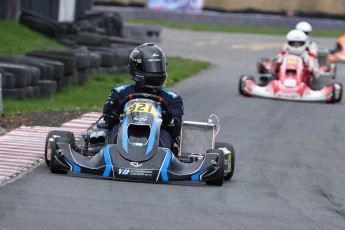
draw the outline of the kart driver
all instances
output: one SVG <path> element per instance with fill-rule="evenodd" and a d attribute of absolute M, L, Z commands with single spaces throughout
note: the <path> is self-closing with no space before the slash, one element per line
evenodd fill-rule
<path fill-rule="evenodd" d="M 131 53 L 129 59 L 129 73 L 136 84 L 125 85 L 112 89 L 104 105 L 103 112 L 104 119 L 111 129 L 108 141 L 112 143 L 119 129 L 119 114 L 116 113 L 117 108 L 128 95 L 135 93 L 145 93 L 157 95 L 162 98 L 167 105 L 168 110 L 162 113 L 162 124 L 160 134 L 160 140 L 166 148 L 172 149 L 175 138 L 179 136 L 182 122 L 182 117 L 184 113 L 183 102 L 181 97 L 175 93 L 163 87 L 167 77 L 167 73 L 166 66 L 167 64 L 165 56 L 162 50 L 157 46 L 151 43 L 145 43 L 135 48 Z"/>
<path fill-rule="evenodd" d="M 295 55 L 299 56 L 303 59 L 304 65 L 304 70 L 308 72 L 307 74 L 312 76 L 315 79 L 319 77 L 319 66 L 318 64 L 316 55 L 310 52 L 307 48 L 307 42 L 308 38 L 306 34 L 300 30 L 295 29 L 289 32 L 286 37 L 287 41 L 287 49 L 285 50 L 280 51 L 276 58 L 274 62 L 274 73 L 276 76 L 279 72 L 280 66 L 282 62 L 284 57 L 287 55 Z"/>
<path fill-rule="evenodd" d="M 316 43 L 312 41 L 311 41 L 310 37 L 312 32 L 312 27 L 310 24 L 310 23 L 302 21 L 302 22 L 297 23 L 295 27 L 296 30 L 300 30 L 304 32 L 307 36 L 307 40 L 306 42 L 308 51 L 312 53 L 316 56 L 317 56 L 317 54 L 318 48 Z M 286 43 L 283 48 L 283 50 L 287 50 L 287 48 L 288 44 Z"/>
<path fill-rule="evenodd" d="M 331 51 L 331 53 L 335 53 L 340 51 L 343 50 L 344 46 L 343 48 L 345 41 L 345 35 L 342 35 L 338 37 L 336 42 L 336 46 L 334 50 Z"/>

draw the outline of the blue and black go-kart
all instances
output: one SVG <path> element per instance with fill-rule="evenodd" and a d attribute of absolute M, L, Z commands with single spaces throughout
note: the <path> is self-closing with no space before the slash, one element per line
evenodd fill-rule
<path fill-rule="evenodd" d="M 219 130 L 219 121 L 216 115 L 211 115 L 207 122 L 198 122 L 186 121 L 182 123 L 181 137 L 176 141 L 174 150 L 163 147 L 159 139 L 160 129 L 162 121 L 161 115 L 167 108 L 165 102 L 158 96 L 146 94 L 131 94 L 120 105 L 118 110 L 121 119 L 118 134 L 113 143 L 107 143 L 108 128 L 102 126 L 100 119 L 88 129 L 81 139 L 76 138 L 72 132 L 55 130 L 48 133 L 46 140 L 45 160 L 52 173 L 59 173 L 64 174 L 70 172 L 95 175 L 122 180 L 159 182 L 180 181 L 204 181 L 209 185 L 216 185 L 221 186 L 225 180 L 229 180 L 233 176 L 235 161 L 235 153 L 232 145 L 224 142 L 215 142 L 215 137 Z"/>

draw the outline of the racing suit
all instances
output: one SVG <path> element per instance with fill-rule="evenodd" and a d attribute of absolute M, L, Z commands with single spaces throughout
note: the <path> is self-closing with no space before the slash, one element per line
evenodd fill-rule
<path fill-rule="evenodd" d="M 312 79 L 317 79 L 319 76 L 319 67 L 316 55 L 307 50 L 300 55 L 299 56 L 303 59 L 304 65 L 304 69 L 307 73 L 307 75 L 310 75 L 314 78 Z M 276 58 L 275 57 L 273 68 L 273 73 L 276 77 L 279 74 L 280 66 L 283 60 L 283 59 L 286 55 L 290 55 L 290 54 L 287 50 L 283 50 L 281 51 L 280 51 Z"/>
<path fill-rule="evenodd" d="M 104 120 L 109 126 L 111 130 L 108 140 L 111 141 L 113 140 L 117 133 L 119 128 L 119 114 L 115 114 L 117 108 L 120 103 L 129 95 L 135 93 L 144 93 L 153 94 L 162 98 L 167 105 L 168 111 L 164 114 L 162 114 L 162 120 L 163 118 L 160 134 L 160 139 L 163 143 L 164 147 L 171 149 L 173 145 L 173 140 L 180 135 L 181 126 L 182 122 L 182 117 L 184 114 L 184 110 L 182 98 L 178 95 L 164 88 L 157 91 L 142 87 L 137 84 L 132 84 L 130 85 L 126 85 L 115 88 L 112 89 L 108 98 L 107 99 L 103 109 Z"/>

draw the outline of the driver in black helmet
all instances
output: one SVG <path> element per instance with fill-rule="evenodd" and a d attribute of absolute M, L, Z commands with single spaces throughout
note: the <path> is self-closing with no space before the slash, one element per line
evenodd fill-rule
<path fill-rule="evenodd" d="M 104 119 L 111 129 L 109 137 L 109 141 L 112 142 L 118 131 L 119 125 L 119 114 L 116 114 L 116 110 L 120 103 L 129 95 L 135 93 L 145 93 L 157 95 L 163 99 L 167 105 L 168 110 L 162 114 L 162 122 L 160 138 L 165 148 L 172 149 L 174 139 L 179 136 L 182 122 L 182 117 L 184 113 L 183 106 L 183 102 L 181 96 L 162 87 L 167 77 L 166 65 L 167 65 L 165 56 L 162 50 L 157 46 L 151 43 L 145 43 L 135 48 L 131 53 L 129 59 L 129 73 L 136 84 L 125 85 L 112 89 L 109 96 L 106 101 L 103 110 Z"/>

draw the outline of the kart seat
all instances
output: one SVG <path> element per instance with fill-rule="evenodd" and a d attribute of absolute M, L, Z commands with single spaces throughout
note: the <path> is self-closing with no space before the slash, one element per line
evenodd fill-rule
<path fill-rule="evenodd" d="M 180 149 L 178 156 L 180 160 L 187 161 L 190 154 L 202 154 L 206 153 L 208 149 L 213 149 L 215 145 L 215 135 L 216 129 L 213 123 L 200 122 L 188 121 L 184 121 L 182 124 L 181 134 Z"/>

